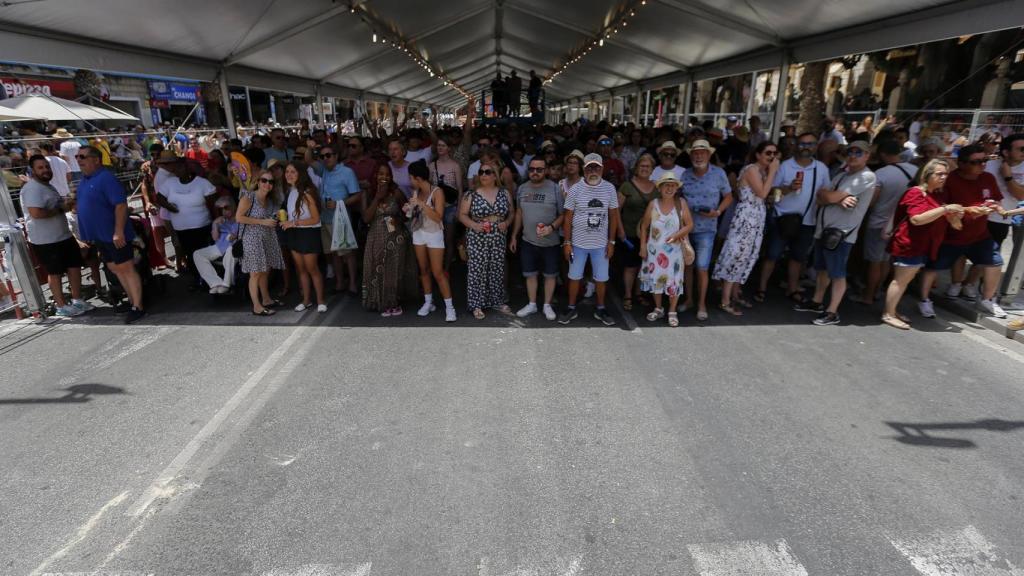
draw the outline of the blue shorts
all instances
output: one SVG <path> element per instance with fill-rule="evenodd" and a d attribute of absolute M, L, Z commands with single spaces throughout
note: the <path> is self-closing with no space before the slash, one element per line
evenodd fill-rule
<path fill-rule="evenodd" d="M 829 278 L 834 279 L 844 279 L 847 275 L 847 263 L 854 244 L 842 242 L 834 250 L 826 250 L 820 240 L 814 242 L 814 269 L 820 271 L 827 271 Z"/>
<path fill-rule="evenodd" d="M 694 266 L 699 270 L 707 271 L 710 267 L 716 236 L 716 232 L 705 232 L 701 233 L 693 233 L 689 234 L 689 239 L 695 251 L 696 255 Z"/>
<path fill-rule="evenodd" d="M 927 259 L 925 255 L 905 257 L 892 256 L 891 261 L 891 265 L 899 267 L 922 267 L 927 263 Z"/>
<path fill-rule="evenodd" d="M 788 249 L 790 259 L 804 262 L 814 243 L 815 226 L 801 225 L 799 236 L 788 239 L 782 237 L 779 232 L 777 222 L 778 216 L 770 215 L 766 221 L 765 238 L 766 246 L 765 259 L 772 261 L 778 261 Z"/>
<path fill-rule="evenodd" d="M 523 277 L 534 277 L 541 273 L 547 278 L 553 278 L 559 276 L 560 262 L 563 253 L 560 245 L 541 247 L 531 244 L 523 239 L 519 244 L 520 258 Z"/>
<path fill-rule="evenodd" d="M 991 237 L 968 245 L 957 245 L 945 244 L 941 245 L 936 260 L 928 264 L 928 270 L 949 270 L 959 258 L 965 256 L 973 265 L 985 267 L 1002 266 L 1003 262 L 998 245 Z"/>
<path fill-rule="evenodd" d="M 119 264 L 133 260 L 134 256 L 134 250 L 130 241 L 124 247 L 118 248 L 112 243 L 99 241 L 95 243 L 102 262 Z"/>
<path fill-rule="evenodd" d="M 573 246 L 572 251 L 573 258 L 569 268 L 568 276 L 570 280 L 578 281 L 583 279 L 586 263 L 589 258 L 592 271 L 592 279 L 596 282 L 607 282 L 609 278 L 609 262 L 606 256 L 606 248 L 587 249 Z"/>

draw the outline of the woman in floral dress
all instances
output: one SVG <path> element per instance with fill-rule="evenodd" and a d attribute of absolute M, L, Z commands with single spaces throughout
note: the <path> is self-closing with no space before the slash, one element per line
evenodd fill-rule
<path fill-rule="evenodd" d="M 676 197 L 681 183 L 674 173 L 670 171 L 662 174 L 657 183 L 659 196 L 650 202 L 641 222 L 640 241 L 640 254 L 645 258 L 640 274 L 641 290 L 654 294 L 655 309 L 646 316 L 648 321 L 655 321 L 664 317 L 663 296 L 669 295 L 668 323 L 672 328 L 679 325 L 676 309 L 679 297 L 683 292 L 685 282 L 683 241 L 693 228 L 693 222 L 686 200 Z"/>
<path fill-rule="evenodd" d="M 463 197 L 459 211 L 459 219 L 467 229 L 468 273 L 468 306 L 476 319 L 484 319 L 484 308 L 493 308 L 508 315 L 512 311 L 507 304 L 507 292 L 505 284 L 507 233 L 514 214 L 509 193 L 498 185 L 502 167 L 492 161 L 481 165 L 478 175 L 479 187 Z"/>
<path fill-rule="evenodd" d="M 391 169 L 386 163 L 377 168 L 374 194 L 364 193 L 362 215 L 369 226 L 369 230 L 364 251 L 362 296 L 363 307 L 368 310 L 381 312 L 384 317 L 397 316 L 403 313 L 400 303 L 400 295 L 409 247 L 410 236 L 403 217 L 402 207 L 407 201 L 405 196 L 392 180 Z"/>
<path fill-rule="evenodd" d="M 740 288 L 746 281 L 758 257 L 763 237 L 766 213 L 765 202 L 779 167 L 778 148 L 771 141 L 763 141 L 753 152 L 754 163 L 744 167 L 739 174 L 739 199 L 725 242 L 712 278 L 722 281 L 722 294 L 721 309 L 735 316 L 741 316 L 742 312 L 732 304 L 736 303 L 748 308 L 752 305 L 742 298 Z"/>

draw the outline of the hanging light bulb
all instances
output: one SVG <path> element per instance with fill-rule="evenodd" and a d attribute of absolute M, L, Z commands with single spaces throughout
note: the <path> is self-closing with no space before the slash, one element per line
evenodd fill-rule
<path fill-rule="evenodd" d="M 373 32 L 372 38 L 372 42 L 375 43 L 377 42 L 378 37 L 376 32 Z"/>
<path fill-rule="evenodd" d="M 598 45 L 602 47 L 603 47 L 604 43 L 604 38 L 600 39 Z"/>

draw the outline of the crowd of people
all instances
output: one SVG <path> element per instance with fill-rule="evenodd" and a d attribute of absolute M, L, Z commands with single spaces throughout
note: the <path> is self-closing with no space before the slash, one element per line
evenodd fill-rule
<path fill-rule="evenodd" d="M 950 269 L 953 281 L 944 296 L 974 298 L 987 314 L 1006 317 L 997 300 L 1002 262 L 1000 246 L 1014 229 L 1014 242 L 1024 241 L 1019 222 L 1024 196 L 1024 134 L 991 135 L 949 151 L 912 145 L 909 127 L 892 123 L 875 130 L 849 130 L 828 119 L 819 131 L 797 134 L 789 122 L 773 140 L 753 116 L 748 125 L 687 122 L 686 126 L 657 128 L 595 123 L 414 128 L 357 126 L 353 135 L 302 126 L 224 139 L 211 149 L 196 138 L 150 141 L 141 164 L 145 228 L 157 266 L 172 265 L 162 249 L 169 238 L 175 248 L 174 264 L 194 289 L 221 295 L 245 277 L 254 315 L 275 315 L 297 284 L 296 312 L 327 312 L 328 292 L 350 293 L 368 310 L 393 318 L 411 307 L 420 316 L 430 316 L 443 304 L 445 321 L 455 322 L 459 315 L 454 287 L 465 281 L 465 310 L 478 320 L 490 313 L 524 316 L 536 314 L 567 325 L 578 318 L 580 302 L 593 298 L 592 316 L 605 325 L 616 324 L 607 307 L 608 289 L 619 292 L 624 310 L 640 309 L 648 321 L 680 326 L 682 313 L 708 322 L 709 299 L 726 315 L 741 316 L 768 299 L 777 274 L 787 302 L 797 311 L 814 313 L 814 325 L 834 325 L 845 300 L 871 305 L 883 298 L 882 322 L 906 330 L 911 320 L 896 305 L 919 274 L 920 316 L 934 317 L 931 292 L 938 271 Z M 79 144 L 69 157 L 60 139 L 29 153 L 31 176 L 22 193 L 31 246 L 47 270 L 59 315 L 78 315 L 90 307 L 80 298 L 81 267 L 102 259 L 125 289 L 129 322 L 145 315 L 124 188 L 110 173 L 101 146 Z M 522 276 L 528 301 L 514 312 L 508 294 L 515 273 Z M 82 176 L 58 176 L 53 164 L 74 160 Z M 60 285 L 67 274 L 72 299 L 65 301 Z"/>

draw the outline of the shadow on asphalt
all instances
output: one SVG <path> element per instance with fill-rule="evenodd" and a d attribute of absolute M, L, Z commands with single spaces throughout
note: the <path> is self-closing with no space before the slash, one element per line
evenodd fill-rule
<path fill-rule="evenodd" d="M 953 448 L 960 449 L 978 447 L 975 443 L 968 439 L 937 436 L 930 435 L 929 432 L 960 430 L 978 430 L 994 432 L 1009 432 L 1024 428 L 1024 421 L 1010 421 L 998 419 L 986 419 L 971 422 L 933 423 L 914 423 L 884 422 L 899 434 L 892 439 L 904 444 L 923 447 Z"/>
<path fill-rule="evenodd" d="M 35 398 L 12 398 L 8 399 L 0 398 L 0 405 L 50 404 L 79 404 L 91 402 L 95 395 L 110 395 L 127 393 L 123 388 L 99 384 L 75 384 L 62 390 L 66 393 L 62 396 L 47 398 L 43 397 Z"/>

